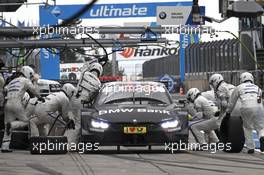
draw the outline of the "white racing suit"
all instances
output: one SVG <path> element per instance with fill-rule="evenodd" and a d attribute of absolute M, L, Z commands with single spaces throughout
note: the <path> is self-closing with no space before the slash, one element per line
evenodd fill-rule
<path fill-rule="evenodd" d="M 210 90 L 208 91 L 203 92 L 200 94 L 206 98 L 206 99 L 211 101 L 216 104 L 216 100 L 214 90 Z"/>
<path fill-rule="evenodd" d="M 4 113 L 4 87 L 5 81 L 3 76 L 1 72 L 0 74 L 0 129 L 2 129 L 4 124 L 3 120 L 5 119 L 3 117 Z"/>
<path fill-rule="evenodd" d="M 22 100 L 26 91 L 27 91 L 33 95 L 38 96 L 34 87 L 31 81 L 30 80 L 23 77 L 19 77 L 14 79 L 5 87 L 7 89 L 5 89 L 7 93 L 6 100 L 7 100 L 4 108 L 5 116 L 5 131 L 3 139 L 2 148 L 4 150 L 8 150 L 9 148 L 10 143 L 11 139 L 12 129 L 20 127 L 22 127 L 28 124 L 28 117 L 26 113 L 25 109 L 22 103 Z M 18 119 L 18 121 L 15 120 Z"/>
<path fill-rule="evenodd" d="M 0 110 L 3 110 L 4 100 L 4 87 L 5 81 L 3 76 L 0 72 Z M 4 111 L 0 111 L 1 113 Z"/>
<path fill-rule="evenodd" d="M 200 131 L 203 131 L 209 138 L 209 142 L 212 143 L 216 143 L 219 141 L 214 131 L 216 128 L 217 130 L 217 122 L 216 124 L 217 118 L 214 116 L 218 109 L 213 102 L 212 102 L 208 100 L 204 97 L 200 95 L 194 100 L 194 108 L 196 109 L 196 113 L 194 115 L 193 119 L 196 120 L 201 120 L 191 125 L 191 127 L 190 128 L 195 138 L 200 144 L 204 144 L 207 143 L 205 139 L 205 135 Z"/>
<path fill-rule="evenodd" d="M 45 101 L 44 103 L 40 102 L 37 103 L 35 107 L 34 115 L 35 116 L 30 119 L 30 133 L 31 137 L 35 136 L 39 136 L 41 131 L 39 131 L 39 128 L 43 128 L 44 125 L 48 124 L 52 125 L 58 115 L 59 114 L 60 114 L 65 122 L 68 122 L 69 118 L 68 116 L 69 104 L 69 100 L 65 93 L 62 91 L 54 93 L 53 93 L 45 97 Z"/>
<path fill-rule="evenodd" d="M 80 79 L 78 83 L 76 88 L 77 90 L 77 95 L 76 93 L 77 98 L 80 98 L 81 102 L 84 103 L 89 103 L 92 99 L 95 93 L 100 89 L 101 83 L 97 76 L 96 75 L 92 73 L 87 71 L 83 71 Z"/>
<path fill-rule="evenodd" d="M 90 72 L 83 71 L 82 74 L 81 78 L 78 83 L 76 92 L 77 91 L 71 99 L 70 102 L 70 108 L 69 115 L 70 119 L 74 120 L 75 125 L 75 129 L 73 130 L 67 130 L 65 134 L 65 136 L 67 136 L 69 144 L 70 143 L 78 143 L 79 139 L 79 135 L 81 134 L 81 108 L 83 107 L 84 103 L 88 103 L 92 101 L 94 98 L 95 94 L 99 91 L 101 84 L 100 80 L 97 77 L 97 76 Z"/>
<path fill-rule="evenodd" d="M 22 103 L 25 109 L 26 113 L 26 114 L 29 118 L 29 120 L 33 117 L 35 117 L 35 109 L 37 104 L 42 103 L 36 98 L 30 98 L 29 94 L 27 93 L 26 92 L 22 101 Z M 45 136 L 48 134 L 48 130 L 49 128 L 48 127 L 44 125 L 41 125 L 37 128 L 39 128 L 39 132 L 41 136 Z"/>
<path fill-rule="evenodd" d="M 238 100 L 240 99 L 241 103 L 241 115 L 243 122 L 244 131 L 245 137 L 245 143 L 248 148 L 249 149 L 253 149 L 255 148 L 255 144 L 252 137 L 252 131 L 255 129 L 258 133 L 259 137 L 263 137 L 264 135 L 264 111 L 261 98 L 262 92 L 257 85 L 253 84 L 249 82 L 247 82 L 239 85 L 233 92 L 231 97 L 230 102 L 226 111 L 228 113 L 232 112 Z"/>
<path fill-rule="evenodd" d="M 225 113 L 232 93 L 235 88 L 235 86 L 231 84 L 225 83 L 227 82 L 222 82 L 216 90 L 215 89 L 216 104 L 218 107 L 220 111 L 220 115 L 218 121 L 217 119 L 218 128 L 220 128 L 222 120 L 226 113 Z M 241 116 L 240 111 L 240 100 L 236 105 L 234 110 L 231 115 L 234 116 Z"/>

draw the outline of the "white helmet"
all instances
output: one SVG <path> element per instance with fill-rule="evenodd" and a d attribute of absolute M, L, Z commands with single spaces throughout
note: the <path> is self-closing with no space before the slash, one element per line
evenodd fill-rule
<path fill-rule="evenodd" d="M 23 66 L 20 71 L 26 78 L 31 80 L 33 77 L 35 73 L 33 69 L 29 66 Z"/>
<path fill-rule="evenodd" d="M 241 74 L 240 77 L 240 83 L 245 83 L 243 82 L 252 81 L 250 82 L 254 83 L 254 78 L 252 74 L 248 72 L 245 72 Z"/>
<path fill-rule="evenodd" d="M 70 98 L 73 96 L 76 89 L 72 84 L 68 83 L 67 83 L 65 84 L 64 84 L 61 90 L 64 92 L 65 92 L 65 93 L 69 99 Z"/>
<path fill-rule="evenodd" d="M 82 66 L 82 71 L 90 71 L 88 72 L 96 71 L 96 72 L 99 78 L 101 76 L 103 72 L 103 68 L 101 64 L 97 62 L 99 61 L 97 59 L 93 59 L 91 60 L 90 60 L 84 63 L 83 68 Z"/>
<path fill-rule="evenodd" d="M 213 74 L 209 79 L 209 84 L 213 86 L 214 89 L 216 89 L 223 80 L 224 82 L 224 79 L 222 75 L 220 74 Z"/>
<path fill-rule="evenodd" d="M 88 70 L 89 72 L 90 66 L 94 63 L 98 63 L 98 60 L 96 59 L 89 59 L 89 60 L 84 62 L 82 69 L 86 71 Z"/>
<path fill-rule="evenodd" d="M 194 88 L 192 88 L 188 90 L 187 95 L 187 100 L 191 102 L 195 102 L 194 101 L 198 96 L 199 95 L 201 94 L 199 90 L 200 89 Z"/>
<path fill-rule="evenodd" d="M 98 77 L 100 77 L 101 76 L 103 72 L 103 68 L 101 64 L 99 63 L 92 63 L 90 67 L 90 71 L 89 69 L 90 72 L 94 71 L 97 72 Z"/>

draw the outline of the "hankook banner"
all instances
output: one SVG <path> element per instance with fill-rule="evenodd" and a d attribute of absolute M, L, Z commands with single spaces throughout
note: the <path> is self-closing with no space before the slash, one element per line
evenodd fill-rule
<path fill-rule="evenodd" d="M 122 51 L 117 54 L 117 61 L 136 60 L 138 60 L 142 59 L 143 60 L 152 59 L 169 56 L 172 55 L 177 55 L 178 53 L 178 49 L 180 49 L 176 46 L 172 47 L 163 47 L 152 46 L 148 47 L 130 48 L 126 48 Z"/>

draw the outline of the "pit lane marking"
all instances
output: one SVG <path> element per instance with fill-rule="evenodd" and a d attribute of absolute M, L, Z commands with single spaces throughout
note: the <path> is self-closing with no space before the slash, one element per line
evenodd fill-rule
<path fill-rule="evenodd" d="M 94 171 L 92 169 L 87 163 L 85 160 L 86 159 L 83 159 L 79 153 L 70 153 L 72 152 L 68 153 L 68 154 L 72 159 L 76 165 L 82 175 L 91 175 L 89 174 L 95 175 Z M 89 169 L 89 170 L 86 169 L 86 165 Z"/>

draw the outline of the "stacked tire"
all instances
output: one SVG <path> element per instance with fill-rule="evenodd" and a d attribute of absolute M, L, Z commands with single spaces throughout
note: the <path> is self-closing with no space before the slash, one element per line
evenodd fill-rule
<path fill-rule="evenodd" d="M 241 117 L 235 116 L 227 117 L 225 116 L 222 121 L 220 128 L 220 132 L 219 134 L 220 138 L 220 142 L 224 143 L 226 145 L 231 145 L 229 146 L 225 146 L 224 152 L 234 153 L 238 153 L 241 152 L 244 146 L 245 140 L 243 127 L 243 123 Z"/>

